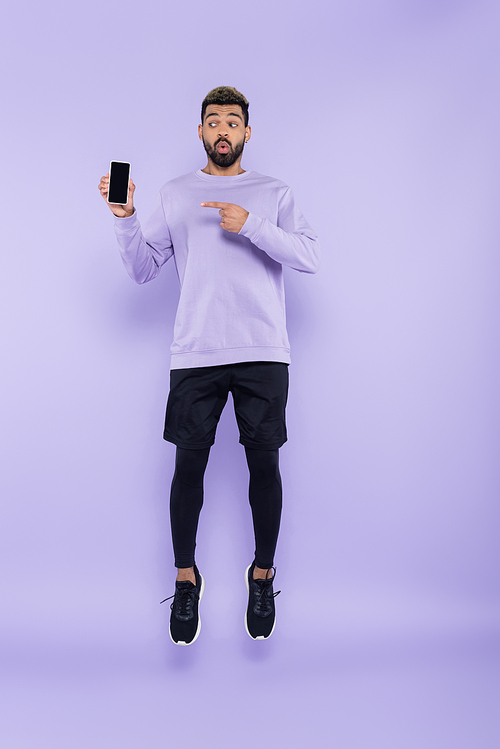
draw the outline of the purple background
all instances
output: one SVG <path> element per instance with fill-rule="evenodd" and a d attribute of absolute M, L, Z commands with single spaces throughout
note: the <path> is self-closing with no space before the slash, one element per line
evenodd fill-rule
<path fill-rule="evenodd" d="M 50 1 L 4 4 L 1 21 L 3 270 L 2 418 L 2 711 L 6 749 L 153 749 L 170 746 L 246 749 L 263 743 L 292 749 L 319 745 L 350 749 L 497 749 L 499 744 L 498 331 L 499 5 L 492 0 L 340 0 L 304 3 L 280 0 L 225 5 L 194 2 L 167 4 L 158 0 L 72 3 Z M 206 163 L 196 132 L 201 100 L 210 87 L 233 84 L 249 98 L 253 135 L 242 165 L 285 180 L 323 243 L 324 261 L 318 276 L 286 272 L 289 330 L 292 346 L 289 441 L 280 453 L 286 503 L 278 554 L 278 627 L 269 643 L 252 643 L 242 628 L 246 593 L 242 576 L 253 550 L 245 461 L 230 404 L 224 412 L 206 476 L 206 499 L 200 525 L 198 560 L 206 580 L 201 637 L 193 648 L 175 648 L 168 639 L 168 605 L 157 605 L 174 587 L 167 502 L 175 449 L 160 438 L 168 386 L 169 352 L 178 288 L 172 262 L 157 281 L 139 288 L 122 269 L 108 211 L 96 187 L 111 158 L 132 161 L 139 217 L 146 220 L 162 183 Z"/>

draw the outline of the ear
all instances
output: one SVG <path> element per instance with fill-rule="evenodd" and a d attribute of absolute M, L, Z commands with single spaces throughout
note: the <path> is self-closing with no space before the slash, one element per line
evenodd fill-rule
<path fill-rule="evenodd" d="M 245 142 L 247 142 L 250 140 L 251 134 L 251 127 L 249 126 L 248 125 L 245 129 Z"/>
<path fill-rule="evenodd" d="M 198 131 L 199 139 L 202 140 L 203 140 L 202 132 L 202 126 L 200 123 L 198 126 Z"/>

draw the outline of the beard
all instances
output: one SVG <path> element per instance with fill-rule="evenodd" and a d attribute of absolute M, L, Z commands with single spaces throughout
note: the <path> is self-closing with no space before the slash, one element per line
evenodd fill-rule
<path fill-rule="evenodd" d="M 220 139 L 215 143 L 213 149 L 203 138 L 203 145 L 208 156 L 218 167 L 228 167 L 233 165 L 242 153 L 245 144 L 244 139 L 234 147 L 225 139 Z M 221 154 L 216 150 L 217 146 L 221 141 L 227 143 L 229 149 L 226 154 Z"/>

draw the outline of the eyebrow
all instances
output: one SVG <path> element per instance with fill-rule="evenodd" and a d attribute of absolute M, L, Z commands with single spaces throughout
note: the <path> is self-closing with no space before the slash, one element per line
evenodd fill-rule
<path fill-rule="evenodd" d="M 229 112 L 227 116 L 229 117 L 232 116 L 237 117 L 241 120 L 243 121 L 243 119 L 241 115 L 237 113 L 233 112 Z M 205 119 L 207 119 L 210 117 L 214 116 L 219 117 L 220 115 L 216 113 L 212 113 L 207 115 L 206 115 Z"/>

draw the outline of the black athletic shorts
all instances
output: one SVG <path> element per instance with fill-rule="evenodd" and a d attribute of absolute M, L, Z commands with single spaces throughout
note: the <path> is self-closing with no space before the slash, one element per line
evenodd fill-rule
<path fill-rule="evenodd" d="M 233 397 L 236 418 L 240 434 L 240 444 L 255 449 L 275 449 L 281 447 L 287 439 L 285 416 L 285 409 L 288 393 L 288 364 L 277 362 L 245 362 L 227 365 L 170 370 L 170 391 L 167 404 L 164 434 L 164 439 L 186 449 L 200 449 L 212 446 L 215 440 L 216 428 L 230 391 Z"/>

